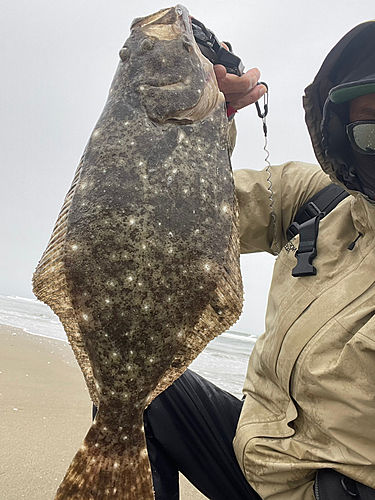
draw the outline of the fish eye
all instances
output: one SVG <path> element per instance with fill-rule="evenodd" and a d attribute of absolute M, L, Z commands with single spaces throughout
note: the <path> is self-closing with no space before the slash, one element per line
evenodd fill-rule
<path fill-rule="evenodd" d="M 125 46 L 120 49 L 119 54 L 120 57 L 123 62 L 127 62 L 130 58 L 130 54 L 131 52 L 129 48 Z"/>
<path fill-rule="evenodd" d="M 144 51 L 152 50 L 154 44 L 152 40 L 147 38 L 148 39 L 144 39 L 141 44 L 141 50 Z"/>

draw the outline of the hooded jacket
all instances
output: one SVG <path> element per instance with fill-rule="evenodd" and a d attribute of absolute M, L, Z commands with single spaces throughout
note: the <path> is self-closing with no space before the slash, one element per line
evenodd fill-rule
<path fill-rule="evenodd" d="M 321 166 L 293 162 L 271 167 L 272 195 L 268 171 L 238 170 L 234 173 L 240 213 L 241 249 L 243 253 L 262 251 L 278 254 L 275 264 L 265 322 L 265 332 L 258 340 L 250 358 L 244 389 L 246 397 L 234 441 L 234 449 L 240 465 L 249 482 L 264 500 L 314 500 L 313 486 L 317 468 L 332 468 L 375 489 L 375 206 L 358 184 L 343 128 L 348 116 L 346 107 L 331 101 L 332 89 L 354 83 L 360 85 L 375 77 L 375 22 L 367 22 L 353 29 L 329 53 L 314 81 L 305 91 L 304 103 L 306 119 L 316 156 Z M 286 232 L 300 207 L 331 181 L 344 186 L 351 194 L 320 222 L 317 244 L 318 255 L 314 261 L 317 276 L 292 277 L 292 270 L 296 264 L 295 252 L 299 243 L 298 236 L 287 242 Z M 360 237 L 351 251 L 348 247 L 360 233 Z M 371 45 L 365 57 L 360 49 Z"/>

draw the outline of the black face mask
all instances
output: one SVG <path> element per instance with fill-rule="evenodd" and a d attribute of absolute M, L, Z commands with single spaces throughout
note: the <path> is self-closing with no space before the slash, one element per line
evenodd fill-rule
<path fill-rule="evenodd" d="M 366 155 L 362 154 L 357 151 L 353 149 L 353 153 L 352 154 L 355 167 L 356 176 L 362 187 L 361 191 L 368 196 L 370 199 L 375 200 L 375 156 Z"/>

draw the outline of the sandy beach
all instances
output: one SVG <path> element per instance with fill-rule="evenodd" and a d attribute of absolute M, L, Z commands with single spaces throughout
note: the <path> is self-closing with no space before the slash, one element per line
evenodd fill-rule
<path fill-rule="evenodd" d="M 0 409 L 1 419 L 0 442 L 0 500 L 53 500 L 57 488 L 72 458 L 81 444 L 90 425 L 91 415 L 91 403 L 80 371 L 70 347 L 66 342 L 28 334 L 18 328 L 0 325 Z M 185 478 L 181 476 L 181 500 L 201 500 L 206 498 L 195 489 Z"/>

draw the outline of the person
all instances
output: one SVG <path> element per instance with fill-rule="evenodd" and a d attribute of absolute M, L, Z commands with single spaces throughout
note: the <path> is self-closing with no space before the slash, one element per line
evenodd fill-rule
<path fill-rule="evenodd" d="M 145 429 L 157 500 L 178 500 L 178 470 L 211 500 L 231 499 L 298 500 L 358 498 L 375 499 L 375 124 L 375 20 L 356 26 L 340 40 L 327 56 L 312 84 L 305 90 L 304 103 L 307 124 L 315 154 L 320 166 L 292 161 L 269 169 L 272 180 L 272 204 L 268 171 L 234 170 L 236 191 L 240 208 L 241 251 L 245 253 L 265 251 L 277 256 L 268 301 L 265 333 L 258 339 L 250 358 L 242 402 L 189 370 L 151 403 L 145 413 Z M 293 277 L 292 271 L 296 264 L 297 236 L 288 241 L 287 230 L 299 210 L 310 198 L 332 182 L 344 187 L 350 195 L 320 221 L 317 244 L 316 275 Z M 256 85 L 260 72 L 254 68 L 241 77 L 226 74 L 224 67 L 215 67 L 218 84 L 233 109 L 237 110 L 253 103 L 264 93 L 264 87 Z"/>

